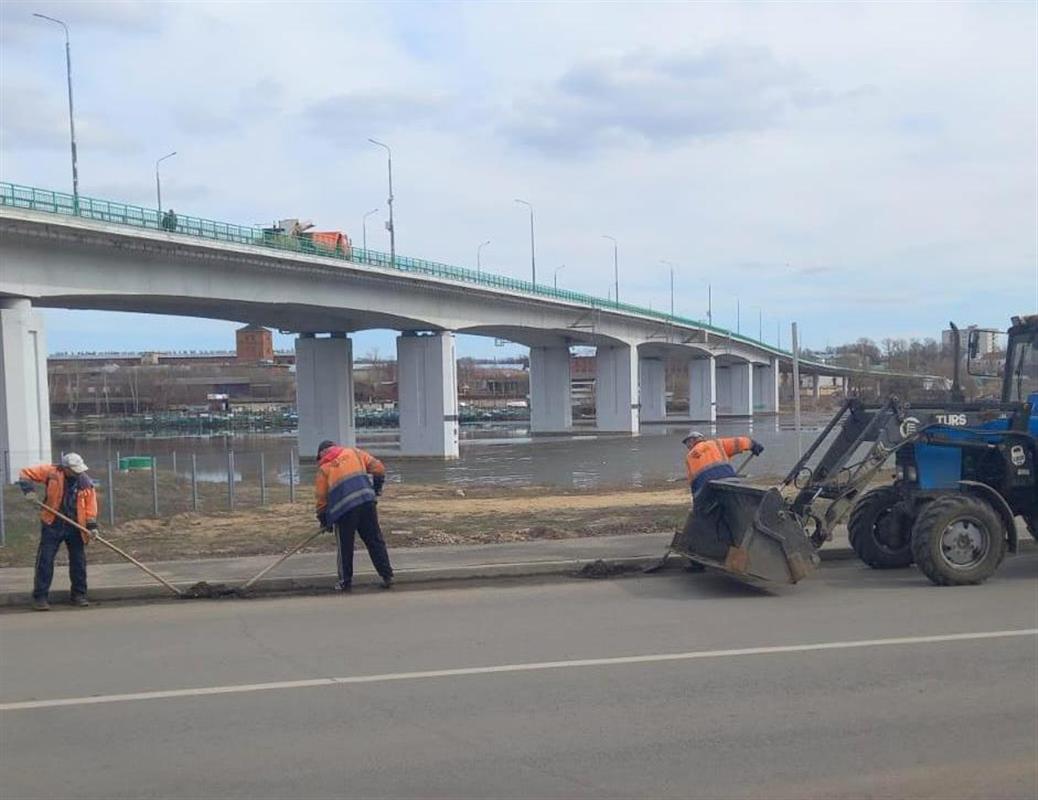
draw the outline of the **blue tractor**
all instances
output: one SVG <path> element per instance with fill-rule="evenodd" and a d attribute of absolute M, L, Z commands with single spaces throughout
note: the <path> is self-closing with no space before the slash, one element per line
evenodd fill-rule
<path fill-rule="evenodd" d="M 836 526 L 847 520 L 851 546 L 864 563 L 878 570 L 916 565 L 935 585 L 980 584 L 995 572 L 1007 552 L 1017 551 L 1018 520 L 1038 539 L 1038 315 L 1012 318 L 1001 375 L 1000 399 L 965 403 L 959 380 L 959 332 L 953 325 L 956 371 L 948 401 L 913 404 L 894 397 L 875 407 L 850 397 L 778 487 L 766 490 L 728 480 L 716 482 L 715 506 L 690 515 L 684 531 L 678 532 L 668 551 L 743 578 L 795 583 L 818 567 L 817 549 L 830 539 Z M 982 376 L 981 337 L 994 332 L 974 330 L 969 332 L 966 365 L 971 375 Z M 880 477 L 893 458 L 893 480 Z"/>

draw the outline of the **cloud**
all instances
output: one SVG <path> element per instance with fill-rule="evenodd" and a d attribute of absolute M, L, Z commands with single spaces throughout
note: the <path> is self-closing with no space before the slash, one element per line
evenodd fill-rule
<path fill-rule="evenodd" d="M 0 116 L 0 146 L 9 151 L 28 150 L 56 150 L 67 149 L 69 145 L 69 127 L 67 107 L 51 92 L 44 91 L 41 87 L 4 85 L 0 89 L 3 112 Z M 115 154 L 138 150 L 139 142 L 92 116 L 76 114 L 76 137 L 79 148 Z"/>
<path fill-rule="evenodd" d="M 43 0 L 6 0 L 0 6 L 0 42 L 11 44 L 27 43 L 39 38 L 42 27 L 55 24 L 33 17 L 34 12 L 64 21 L 71 28 L 73 39 L 77 31 L 85 29 L 105 30 L 124 34 L 156 34 L 161 31 L 166 14 L 165 4 L 157 2 L 148 3 L 125 1 L 90 0 L 83 2 L 47 2 Z"/>
<path fill-rule="evenodd" d="M 838 93 L 812 84 L 802 69 L 777 59 L 767 47 L 718 46 L 698 52 L 661 54 L 646 50 L 581 63 L 571 68 L 543 92 L 518 100 L 500 129 L 513 143 L 555 155 L 566 155 L 614 144 L 643 144 L 664 145 L 767 129 L 781 124 L 790 113 L 820 107 L 862 94 L 860 90 Z"/>
<path fill-rule="evenodd" d="M 307 132 L 336 144 L 356 144 L 374 133 L 378 135 L 404 127 L 411 129 L 442 125 L 447 122 L 451 106 L 447 95 L 434 93 L 378 92 L 356 92 L 331 96 L 311 104 L 301 111 L 300 117 Z"/>

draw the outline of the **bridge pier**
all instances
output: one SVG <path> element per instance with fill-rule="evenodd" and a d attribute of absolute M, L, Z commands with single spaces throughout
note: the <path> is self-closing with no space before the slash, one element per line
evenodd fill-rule
<path fill-rule="evenodd" d="M 637 393 L 639 371 L 637 347 L 624 345 L 612 346 L 597 346 L 596 351 L 596 377 L 595 390 L 596 428 L 603 432 L 637 433 L 639 429 L 639 411 Z"/>
<path fill-rule="evenodd" d="M 23 466 L 51 461 L 50 412 L 44 323 L 41 314 L 33 309 L 29 299 L 0 299 L 0 407 L 0 454 L 5 482 L 11 482 Z"/>
<path fill-rule="evenodd" d="M 666 377 L 665 373 L 666 361 L 661 358 L 639 358 L 639 417 L 641 422 L 662 422 L 666 420 L 667 413 L 666 406 Z"/>
<path fill-rule="evenodd" d="M 712 356 L 692 358 L 689 362 L 689 416 L 692 421 L 715 423 L 717 416 L 717 398 L 716 359 Z"/>
<path fill-rule="evenodd" d="M 572 407 L 571 392 L 570 351 L 568 346 L 530 347 L 530 416 L 532 433 L 559 433 L 572 431 Z"/>
<path fill-rule="evenodd" d="M 295 341 L 298 427 L 298 448 L 302 458 L 316 458 L 317 448 L 321 441 L 329 439 L 346 446 L 354 446 L 356 442 L 354 420 L 354 392 L 352 362 L 352 343 L 345 333 L 334 333 L 327 337 L 318 338 L 313 334 L 303 334 Z"/>
<path fill-rule="evenodd" d="M 410 456 L 426 456 L 452 459 L 459 457 L 459 416 L 455 346 L 454 334 L 447 332 L 420 335 L 414 332 L 406 332 L 397 338 L 398 384 L 398 399 L 401 455 Z"/>
<path fill-rule="evenodd" d="M 753 365 L 749 362 L 731 362 L 717 368 L 717 394 L 718 412 L 720 416 L 751 417 L 753 412 Z"/>
<path fill-rule="evenodd" d="M 779 366 L 777 358 L 772 358 L 768 364 L 755 364 L 753 377 L 754 413 L 769 415 L 778 413 L 779 405 Z"/>

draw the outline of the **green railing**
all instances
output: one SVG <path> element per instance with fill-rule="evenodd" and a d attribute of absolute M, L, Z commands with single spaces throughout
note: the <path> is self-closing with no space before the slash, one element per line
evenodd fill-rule
<path fill-rule="evenodd" d="M 82 196 L 75 198 L 70 194 L 9 183 L 0 181 L 0 205 L 75 217 L 205 239 L 308 254 L 469 283 L 480 286 L 529 294 L 600 310 L 619 312 L 656 319 L 664 323 L 704 329 L 722 337 L 763 348 L 770 352 L 791 356 L 789 352 L 757 340 L 693 319 L 550 286 L 535 285 L 527 281 L 427 260 L 397 255 L 394 261 L 387 253 L 354 247 L 349 250 L 330 247 L 303 237 L 280 234 L 255 226 L 243 226 L 178 214 L 175 221 L 153 209 Z"/>

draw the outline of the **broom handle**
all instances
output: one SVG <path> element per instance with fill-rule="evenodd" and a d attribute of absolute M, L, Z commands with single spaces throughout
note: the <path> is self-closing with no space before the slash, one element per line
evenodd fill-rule
<path fill-rule="evenodd" d="M 246 590 L 257 581 L 282 563 L 324 532 L 323 528 L 311 534 L 309 534 L 281 556 L 247 581 L 240 588 L 240 590 Z"/>
<path fill-rule="evenodd" d="M 50 512 L 59 518 L 72 525 L 89 538 L 99 542 L 132 563 L 169 589 L 178 596 L 184 596 L 181 590 L 126 552 L 98 534 L 92 533 L 77 522 L 35 498 L 32 498 L 33 502 L 40 507 Z"/>

